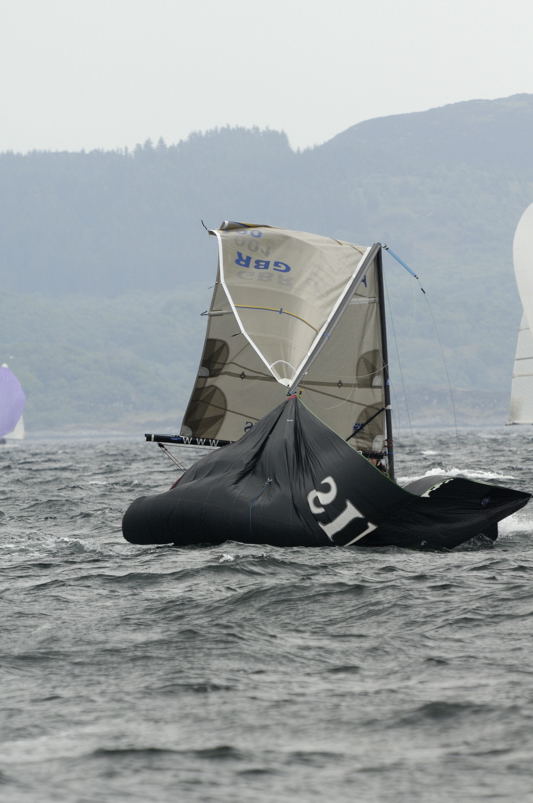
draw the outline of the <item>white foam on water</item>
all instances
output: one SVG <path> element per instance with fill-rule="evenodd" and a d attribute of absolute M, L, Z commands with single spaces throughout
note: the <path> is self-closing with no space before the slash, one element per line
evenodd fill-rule
<path fill-rule="evenodd" d="M 514 476 L 510 474 L 504 474 L 492 471 L 462 469 L 455 467 L 448 468 L 438 467 L 429 470 L 422 474 L 417 474 L 413 476 L 398 478 L 398 482 L 402 484 L 426 477 L 445 475 L 447 476 L 456 477 L 460 476 L 469 479 L 484 481 L 491 480 L 515 480 Z"/>
<path fill-rule="evenodd" d="M 500 535 L 504 535 L 531 534 L 533 531 L 533 514 L 527 509 L 518 511 L 502 520 L 498 524 L 498 528 Z"/>
<path fill-rule="evenodd" d="M 16 763 L 16 764 L 35 763 L 63 758 L 77 758 L 98 747 L 98 743 L 95 739 L 94 744 L 88 744 L 79 739 L 80 734 L 75 734 L 77 738 L 73 738 L 74 734 L 70 732 L 51 735 L 32 737 L 4 742 L 0 750 L 0 761 L 7 764 Z"/>

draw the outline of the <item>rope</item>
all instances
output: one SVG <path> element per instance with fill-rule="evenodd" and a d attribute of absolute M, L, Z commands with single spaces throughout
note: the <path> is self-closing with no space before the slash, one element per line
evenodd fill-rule
<path fill-rule="evenodd" d="M 387 409 L 386 407 L 382 407 L 370 417 L 365 421 L 361 423 L 357 423 L 353 425 L 353 432 L 344 440 L 347 442 L 353 437 L 357 435 L 370 423 L 379 415 Z"/>
<path fill-rule="evenodd" d="M 459 440 L 458 435 L 456 411 L 452 386 L 443 347 L 435 317 L 429 299 L 426 293 L 425 297 L 428 307 L 439 347 L 441 358 L 445 372 L 448 385 L 449 395 L 452 409 L 454 432 L 455 430 L 455 436 L 457 443 Z"/>
<path fill-rule="evenodd" d="M 175 457 L 162 442 L 157 442 L 159 447 L 162 449 L 167 456 L 174 464 L 180 471 L 185 471 L 186 469 Z"/>
<path fill-rule="evenodd" d="M 381 247 L 391 255 L 405 270 L 419 282 L 420 288 L 423 294 L 427 293 L 421 285 L 419 277 L 387 244 L 381 244 Z"/>
<path fill-rule="evenodd" d="M 412 437 L 413 435 L 413 428 L 410 413 L 409 401 L 406 389 L 405 380 L 396 331 L 395 323 L 387 285 L 385 285 L 385 290 L 387 305 L 389 312 L 388 320 L 390 321 L 396 356 L 398 364 L 400 378 L 400 382 L 404 399 L 408 425 Z M 401 427 L 400 411 L 394 405 L 393 409 L 395 410 L 398 417 L 398 426 Z"/>
<path fill-rule="evenodd" d="M 421 285 L 418 275 L 386 244 L 381 244 L 383 249 L 389 253 L 409 274 L 417 280 L 419 287 L 425 298 L 428 307 L 440 353 L 441 358 L 445 373 L 448 387 L 453 419 L 453 425 L 457 442 L 458 438 L 457 420 L 455 403 L 451 381 L 442 343 L 436 320 L 432 307 L 425 289 Z"/>
<path fill-rule="evenodd" d="M 283 307 L 277 308 L 258 306 L 254 306 L 235 304 L 235 309 L 243 309 L 265 311 L 274 312 L 278 314 L 283 314 L 295 318 L 311 328 L 314 332 L 318 333 L 318 329 L 310 323 L 300 316 L 282 308 Z"/>

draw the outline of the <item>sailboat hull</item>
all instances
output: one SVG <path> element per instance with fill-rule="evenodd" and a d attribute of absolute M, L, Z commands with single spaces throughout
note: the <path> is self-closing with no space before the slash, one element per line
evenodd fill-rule
<path fill-rule="evenodd" d="M 499 521 L 525 505 L 531 496 L 527 493 L 460 478 L 432 478 L 403 489 L 389 479 L 309 412 L 295 396 L 274 409 L 240 440 L 205 457 L 185 473 L 175 487 L 161 494 L 139 498 L 130 505 L 123 519 L 123 533 L 126 540 L 136 544 L 177 544 L 221 543 L 228 540 L 281 547 L 392 546 L 420 549 L 451 549 L 478 535 L 494 538 Z"/>

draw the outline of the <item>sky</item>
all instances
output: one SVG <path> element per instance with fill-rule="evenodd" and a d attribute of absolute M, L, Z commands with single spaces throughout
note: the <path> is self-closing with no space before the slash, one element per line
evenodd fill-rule
<path fill-rule="evenodd" d="M 227 125 L 266 128 L 286 132 L 293 149 L 304 149 L 321 143 L 359 122 L 376 117 L 423 110 L 465 100 L 504 97 L 518 93 L 533 93 L 533 1 L 529 0 L 267 0 L 261 3 L 243 0 L 0 0 L 0 151 L 118 149 L 161 138 L 171 145 L 193 133 Z"/>

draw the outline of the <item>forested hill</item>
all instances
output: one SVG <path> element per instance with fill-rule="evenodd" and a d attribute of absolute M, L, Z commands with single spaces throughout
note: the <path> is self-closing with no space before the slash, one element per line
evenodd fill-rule
<path fill-rule="evenodd" d="M 0 275 L 3 291 L 0 312 L 0 361 L 9 361 L 29 392 L 27 420 L 31 428 L 109 425 L 119 427 L 146 420 L 178 419 L 187 399 L 204 329 L 198 313 L 207 305 L 217 254 L 200 221 L 212 228 L 225 218 L 268 223 L 326 234 L 360 243 L 386 242 L 420 273 L 433 309 L 427 309 L 395 267 L 388 267 L 396 338 L 408 349 L 402 364 L 408 388 L 426 389 L 433 399 L 445 398 L 443 370 L 435 371 L 438 351 L 445 350 L 453 386 L 467 393 L 472 403 L 494 395 L 493 416 L 504 421 L 520 309 L 512 269 L 512 236 L 520 214 L 533 199 L 533 95 L 520 95 L 493 101 L 470 101 L 418 113 L 375 119 L 356 125 L 319 147 L 294 153 L 284 133 L 227 128 L 194 135 L 175 145 L 145 143 L 129 152 L 0 154 Z M 440 345 L 432 332 L 432 317 L 437 323 Z"/>

